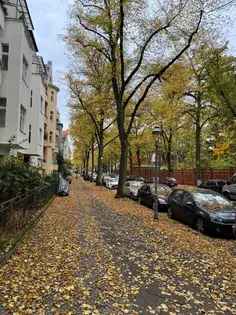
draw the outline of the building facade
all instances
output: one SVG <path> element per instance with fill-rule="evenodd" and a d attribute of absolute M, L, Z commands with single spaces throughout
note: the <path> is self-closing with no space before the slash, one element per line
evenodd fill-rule
<path fill-rule="evenodd" d="M 38 56 L 38 50 L 33 31 L 34 28 L 26 0 L 0 0 L 0 43 L 1 55 L 0 78 L 0 156 L 7 155 L 13 155 L 21 157 L 26 162 L 37 167 L 43 167 L 47 173 L 57 170 L 57 155 L 61 146 L 62 136 L 62 127 L 57 106 L 57 101 L 59 89 L 55 85 L 53 81 L 53 76 L 52 61 L 45 65 L 42 57 Z"/>
<path fill-rule="evenodd" d="M 1 46 L 1 74 L 0 97 L 0 155 L 8 154 L 12 152 L 24 154 L 29 148 L 29 130 L 30 110 L 31 87 L 33 67 L 33 58 L 38 51 L 33 32 L 33 24 L 29 12 L 26 1 L 22 0 L 1 1 L 1 12 L 0 16 L 1 24 L 0 36 Z"/>
<path fill-rule="evenodd" d="M 44 130 L 45 108 L 46 97 L 47 79 L 47 74 L 45 65 L 42 57 L 35 55 L 33 62 L 33 71 L 32 76 L 30 101 L 29 118 L 29 131 L 28 136 L 29 148 L 24 152 L 25 160 L 28 155 L 28 160 L 30 164 L 36 167 L 43 167 L 43 159 L 44 137 Z"/>
<path fill-rule="evenodd" d="M 53 78 L 52 73 L 53 71 L 52 66 L 52 62 L 48 62 L 46 66 L 47 72 L 47 83 L 46 94 L 45 109 L 44 132 L 44 146 L 43 153 L 44 159 L 43 168 L 45 169 L 46 173 L 50 173 L 58 169 L 57 160 L 57 156 L 59 152 L 59 132 L 58 128 L 59 120 L 59 116 L 57 104 L 59 90 L 58 87 L 53 84 Z"/>

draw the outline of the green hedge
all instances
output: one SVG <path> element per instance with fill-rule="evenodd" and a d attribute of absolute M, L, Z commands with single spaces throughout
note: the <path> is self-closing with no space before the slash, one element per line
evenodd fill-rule
<path fill-rule="evenodd" d="M 34 188 L 46 183 L 51 183 L 57 181 L 57 175 L 55 174 L 45 177 L 41 174 L 44 173 L 40 169 L 30 166 L 22 161 L 14 157 L 5 157 L 0 160 L 0 202 L 2 202 L 15 197 L 17 194 L 21 194 L 29 192 Z"/>

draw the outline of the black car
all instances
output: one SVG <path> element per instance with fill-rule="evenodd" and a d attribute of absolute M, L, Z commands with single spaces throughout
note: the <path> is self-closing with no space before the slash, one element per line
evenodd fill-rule
<path fill-rule="evenodd" d="M 197 187 L 201 188 L 210 189 L 215 191 L 219 193 L 222 193 L 222 190 L 224 186 L 226 183 L 226 181 L 219 179 L 212 179 L 210 180 L 204 181 Z"/>
<path fill-rule="evenodd" d="M 188 189 L 175 189 L 170 195 L 168 201 L 169 206 L 168 209 L 168 216 L 183 222 L 195 228 L 202 233 L 207 232 L 212 232 L 232 234 L 236 234 L 236 207 L 223 196 L 216 192 L 209 190 L 192 187 Z"/>
<path fill-rule="evenodd" d="M 154 209 L 155 199 L 155 184 L 145 184 L 139 189 L 137 198 L 138 198 L 139 203 Z M 171 190 L 168 186 L 160 184 L 158 184 L 157 188 L 158 204 L 159 210 L 163 210 L 161 211 L 167 210 L 168 206 L 168 197 L 171 192 Z"/>
<path fill-rule="evenodd" d="M 175 178 L 171 177 L 165 177 L 164 179 L 160 180 L 160 183 L 164 184 L 172 188 L 177 186 L 177 180 Z"/>

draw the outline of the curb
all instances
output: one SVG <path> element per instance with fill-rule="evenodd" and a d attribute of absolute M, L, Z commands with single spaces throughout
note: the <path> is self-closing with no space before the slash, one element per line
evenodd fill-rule
<path fill-rule="evenodd" d="M 41 210 L 39 214 L 34 218 L 16 238 L 7 253 L 6 253 L 1 257 L 0 258 L 0 268 L 4 266 L 11 257 L 12 257 L 23 240 L 26 234 L 34 228 L 41 218 L 46 211 L 55 199 L 55 195 L 54 195 Z"/>

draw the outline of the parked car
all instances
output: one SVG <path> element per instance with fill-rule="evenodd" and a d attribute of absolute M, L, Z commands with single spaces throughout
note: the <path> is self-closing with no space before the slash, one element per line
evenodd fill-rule
<path fill-rule="evenodd" d="M 144 185 L 144 181 L 142 180 L 129 180 L 125 182 L 124 188 L 124 192 L 125 196 L 126 196 L 135 200 L 139 199 L 138 198 L 138 192 L 140 188 Z"/>
<path fill-rule="evenodd" d="M 177 186 L 177 180 L 175 178 L 171 177 L 166 177 L 163 179 L 159 181 L 161 182 L 159 183 L 164 184 L 172 188 Z"/>
<path fill-rule="evenodd" d="M 109 176 L 106 180 L 106 184 L 105 184 L 108 189 L 117 189 L 118 187 L 119 177 L 115 175 L 113 175 Z"/>
<path fill-rule="evenodd" d="M 89 181 L 91 176 L 91 172 L 88 172 L 87 175 L 84 171 L 83 178 L 85 181 Z"/>
<path fill-rule="evenodd" d="M 126 181 L 139 181 L 143 182 L 146 180 L 144 178 L 140 176 L 131 175 L 126 177 Z"/>
<path fill-rule="evenodd" d="M 210 189 L 219 193 L 222 193 L 223 186 L 226 184 L 226 181 L 219 179 L 212 179 L 210 180 L 204 181 L 198 186 L 199 188 Z"/>
<path fill-rule="evenodd" d="M 209 190 L 191 187 L 192 188 L 178 189 L 174 190 L 170 195 L 168 201 L 169 205 L 168 210 L 168 216 L 196 228 L 200 233 L 215 231 L 218 233 L 236 233 L 236 207 L 232 203 L 219 193 Z"/>
<path fill-rule="evenodd" d="M 106 186 L 106 182 L 110 177 L 110 175 L 108 174 L 103 174 L 102 179 L 102 183 L 105 187 Z"/>
<path fill-rule="evenodd" d="M 92 176 L 92 181 L 95 182 L 96 182 L 97 177 L 97 173 L 95 171 Z"/>
<path fill-rule="evenodd" d="M 59 196 L 69 196 L 70 187 L 69 182 L 70 181 L 68 181 L 64 178 L 63 177 L 60 173 L 59 176 L 59 181 L 58 190 L 57 192 Z"/>
<path fill-rule="evenodd" d="M 138 198 L 139 203 L 154 209 L 155 197 L 155 184 L 145 184 L 139 189 L 137 198 Z M 168 206 L 168 197 L 170 194 L 172 190 L 167 186 L 162 184 L 158 184 L 157 189 L 158 187 L 158 194 L 157 192 L 158 198 L 158 205 L 160 210 L 167 210 Z"/>
<path fill-rule="evenodd" d="M 234 174 L 231 178 L 231 179 L 227 181 L 227 183 L 223 186 L 222 191 L 223 195 L 230 200 L 236 201 L 236 174 Z"/>

